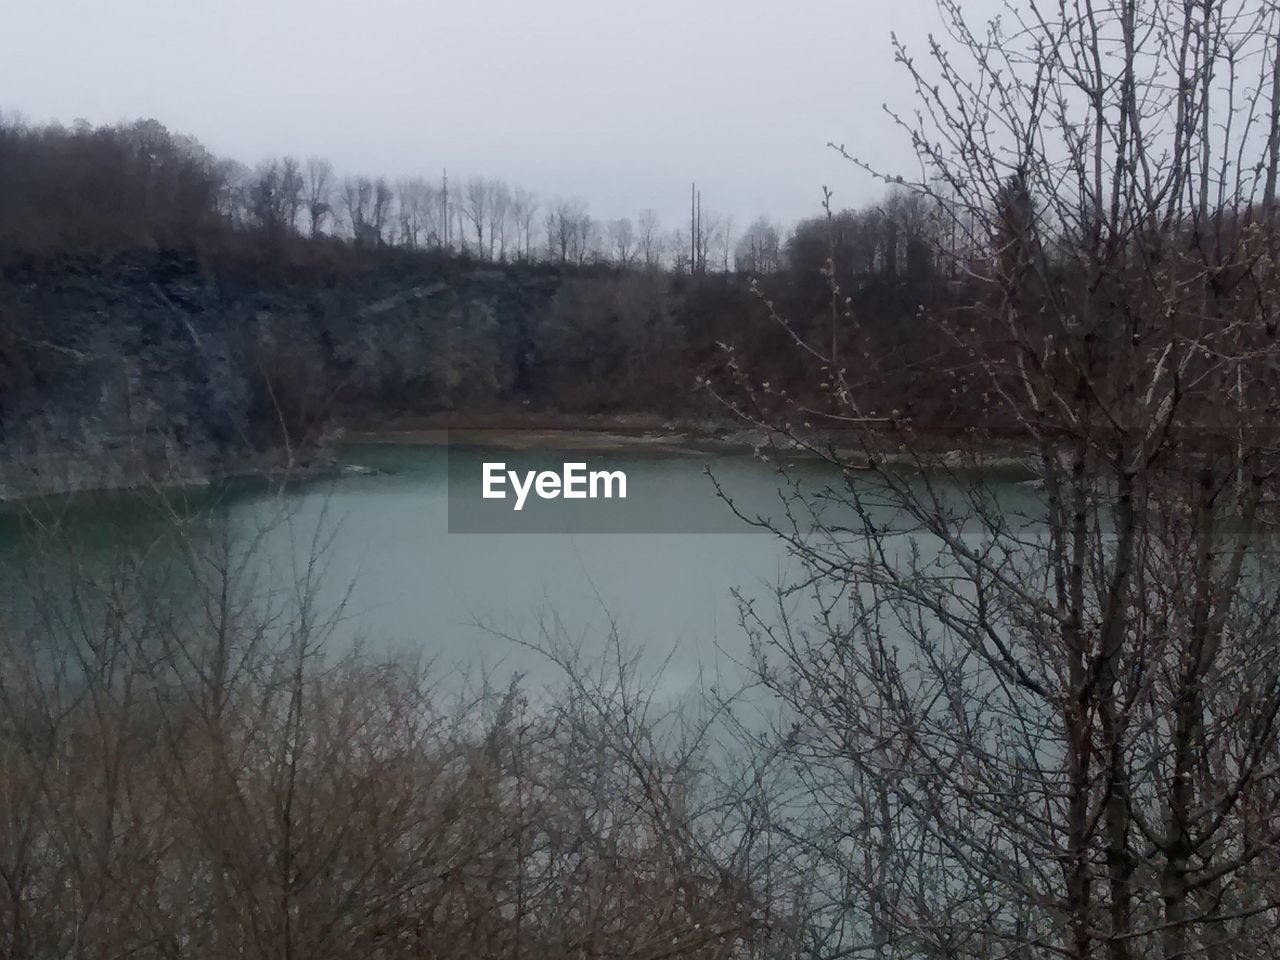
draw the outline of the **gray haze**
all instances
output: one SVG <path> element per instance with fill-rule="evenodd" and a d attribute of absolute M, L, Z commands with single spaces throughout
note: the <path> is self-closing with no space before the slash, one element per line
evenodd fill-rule
<path fill-rule="evenodd" d="M 903 70 L 893 64 L 889 32 L 896 31 L 923 55 L 925 34 L 939 25 L 932 0 L 792 0 L 648 0 L 627 4 L 602 0 L 204 0 L 42 0 L 37 4 L 8 0 L 0 49 L 0 106 L 33 121 L 86 119 L 97 124 L 148 116 L 201 140 L 216 153 L 250 163 L 271 155 L 327 155 L 341 172 L 436 176 L 443 166 L 461 177 L 482 174 L 520 183 L 544 196 L 582 197 L 597 217 L 633 216 L 644 207 L 656 208 L 670 227 L 686 214 L 689 180 L 699 181 L 705 210 L 732 215 L 739 230 L 758 213 L 788 221 L 817 212 L 822 185 L 830 185 L 842 206 L 865 202 L 881 192 L 871 179 L 835 156 L 825 145 L 831 139 L 894 168 L 910 161 L 906 140 L 881 110 L 881 103 L 912 106 Z"/>

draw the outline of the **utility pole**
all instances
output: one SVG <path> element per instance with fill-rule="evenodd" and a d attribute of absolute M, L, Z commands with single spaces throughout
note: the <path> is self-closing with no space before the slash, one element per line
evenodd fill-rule
<path fill-rule="evenodd" d="M 698 269 L 698 183 L 689 183 L 689 276 L 694 275 Z"/>
<path fill-rule="evenodd" d="M 705 247 L 702 235 L 701 204 L 701 196 L 695 181 L 691 185 L 690 232 L 690 275 L 705 273 Z"/>
<path fill-rule="evenodd" d="M 697 191 L 696 198 L 696 226 L 697 248 L 697 272 L 701 275 L 705 273 L 705 258 L 706 254 L 705 243 L 702 231 L 701 206 L 701 196 L 700 191 Z"/>
<path fill-rule="evenodd" d="M 442 168 L 442 206 L 444 225 L 443 233 L 444 241 L 444 246 L 446 250 L 450 249 L 450 224 L 448 198 L 448 187 L 447 168 Z"/>

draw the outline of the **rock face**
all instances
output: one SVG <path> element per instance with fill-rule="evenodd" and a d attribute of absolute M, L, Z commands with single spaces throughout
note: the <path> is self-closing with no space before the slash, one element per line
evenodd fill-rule
<path fill-rule="evenodd" d="M 295 456 L 318 440 L 334 415 L 374 416 L 395 411 L 431 411 L 509 401 L 527 391 L 531 320 L 554 294 L 560 282 L 554 272 L 529 268 L 472 269 L 453 261 L 432 266 L 424 260 L 335 268 L 312 264 L 266 273 L 247 263 L 211 268 L 188 256 L 156 253 L 105 264 L 64 263 L 6 270 L 0 277 L 0 476 L 0 495 L 125 485 L 150 477 L 174 481 L 250 469 Z"/>

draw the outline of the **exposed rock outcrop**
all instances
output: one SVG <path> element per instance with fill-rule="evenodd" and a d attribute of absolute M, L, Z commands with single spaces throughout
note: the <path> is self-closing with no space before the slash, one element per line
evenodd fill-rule
<path fill-rule="evenodd" d="M 560 280 L 553 271 L 519 268 L 474 270 L 455 262 L 432 268 L 395 262 L 338 271 L 316 264 L 266 274 L 249 265 L 210 267 L 180 254 L 158 253 L 107 263 L 66 263 L 5 271 L 0 282 L 0 493 L 8 496 L 67 489 L 126 485 L 147 478 L 175 481 L 272 468 L 307 459 L 323 439 L 326 424 L 337 414 L 373 418 L 381 412 L 438 410 L 509 400 L 527 389 L 530 318 L 553 296 Z"/>

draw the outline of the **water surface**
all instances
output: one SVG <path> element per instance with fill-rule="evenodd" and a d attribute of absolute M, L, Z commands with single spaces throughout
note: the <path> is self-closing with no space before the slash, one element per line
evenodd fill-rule
<path fill-rule="evenodd" d="M 623 532 L 593 532 L 588 501 L 571 505 L 580 532 L 450 533 L 448 449 L 438 445 L 369 444 L 344 450 L 345 458 L 370 470 L 274 489 L 252 482 L 172 495 L 162 506 L 154 496 L 115 494 L 11 506 L 0 522 L 0 554 L 9 570 L 3 582 L 10 611 L 20 607 L 34 580 L 64 569 L 101 570 L 122 564 L 154 577 L 159 589 L 179 596 L 187 590 L 170 542 L 176 517 L 186 536 L 253 544 L 242 575 L 284 590 L 302 581 L 315 585 L 317 616 L 341 613 L 331 642 L 415 652 L 432 660 L 441 675 L 474 677 L 485 670 L 500 684 L 514 671 L 550 677 L 550 666 L 512 638 L 535 642 L 551 636 L 596 650 L 616 632 L 676 689 L 727 671 L 747 653 L 735 593 L 767 604 L 779 585 L 791 582 L 795 567 L 782 541 L 739 520 L 716 489 L 733 498 L 745 513 L 781 508 L 778 466 L 747 454 L 676 453 L 624 448 L 602 451 L 453 451 L 474 465 L 490 456 L 514 462 L 589 459 L 593 469 L 624 470 L 635 502 L 652 505 L 652 524 L 630 518 Z M 840 478 L 819 464 L 789 463 L 788 468 L 817 487 Z M 36 518 L 61 530 L 58 538 L 42 536 Z M 695 529 L 726 532 L 673 532 L 682 521 Z M 794 611 L 806 602 L 798 595 L 787 602 Z"/>

